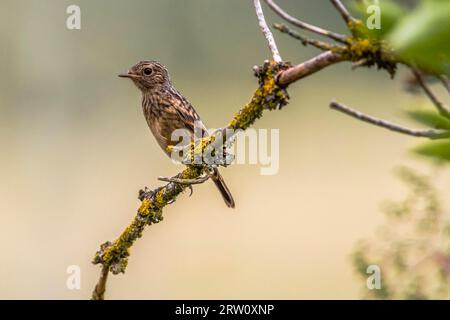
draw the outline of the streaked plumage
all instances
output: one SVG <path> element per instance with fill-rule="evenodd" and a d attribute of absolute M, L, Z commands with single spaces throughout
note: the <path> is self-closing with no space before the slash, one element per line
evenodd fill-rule
<path fill-rule="evenodd" d="M 173 87 L 167 70 L 161 63 L 154 61 L 141 61 L 132 67 L 127 73 L 119 76 L 130 78 L 142 92 L 142 107 L 147 123 L 160 146 L 169 157 L 170 155 L 166 147 L 175 145 L 177 142 L 171 140 L 172 132 L 177 129 L 186 129 L 190 131 L 193 139 L 194 129 L 194 122 L 201 123 L 201 127 L 206 130 L 198 114 L 188 100 Z M 231 194 L 218 170 L 216 169 L 212 178 L 221 193 L 227 206 L 234 208 L 235 204 Z"/>

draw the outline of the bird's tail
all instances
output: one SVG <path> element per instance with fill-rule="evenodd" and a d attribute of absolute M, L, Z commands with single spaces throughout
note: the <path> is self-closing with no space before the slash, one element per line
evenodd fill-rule
<path fill-rule="evenodd" d="M 235 203 L 230 191 L 226 185 L 225 182 L 217 169 L 216 170 L 215 168 L 214 173 L 211 177 L 215 184 L 219 190 L 225 202 L 228 207 L 233 208 L 235 207 Z"/>

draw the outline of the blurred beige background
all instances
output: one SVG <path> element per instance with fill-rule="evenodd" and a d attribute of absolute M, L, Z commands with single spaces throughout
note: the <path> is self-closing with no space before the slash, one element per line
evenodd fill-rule
<path fill-rule="evenodd" d="M 89 263 L 101 242 L 115 239 L 132 218 L 138 206 L 137 191 L 144 186 L 158 187 L 157 175 L 174 175 L 180 168 L 173 165 L 154 142 L 142 115 L 139 92 L 130 82 L 119 79 L 116 75 L 141 59 L 157 59 L 169 67 L 175 85 L 186 95 L 209 126 L 218 127 L 225 124 L 237 110 L 247 102 L 256 86 L 251 67 L 269 56 L 250 1 L 234 0 L 73 1 L 41 0 L 3 0 L 0 5 L 1 62 L 0 93 L 0 298 L 84 299 L 89 297 L 99 273 L 99 267 Z M 383 72 L 360 70 L 352 72 L 348 63 L 330 68 L 290 87 L 291 103 L 283 110 L 266 114 L 255 127 L 280 129 L 280 172 L 274 176 L 260 176 L 258 166 L 234 166 L 222 171 L 238 203 L 235 211 L 227 209 L 211 183 L 197 186 L 191 199 L 185 194 L 165 210 L 163 222 L 149 228 L 133 248 L 126 274 L 109 278 L 107 297 L 120 299 L 237 298 L 274 299 L 359 298 L 361 282 L 354 275 L 349 257 L 357 240 L 372 235 L 383 219 L 378 206 L 386 198 L 399 198 L 405 190 L 392 174 L 394 166 L 403 164 L 426 167 L 407 153 L 416 140 L 363 124 L 328 109 L 329 100 L 336 99 L 372 114 L 405 123 L 400 110 L 416 101 L 401 91 L 401 72 L 394 82 Z M 344 25 L 328 1 L 280 1 L 294 16 L 344 33 Z M 283 59 L 298 63 L 317 53 L 284 35 L 275 33 Z M 70 31 L 65 28 L 66 6 L 78 4 L 82 11 L 82 30 Z M 82 289 L 71 291 L 66 288 L 66 267 L 79 264 L 82 271 Z M 281 21 L 264 7 L 270 23 Z"/>

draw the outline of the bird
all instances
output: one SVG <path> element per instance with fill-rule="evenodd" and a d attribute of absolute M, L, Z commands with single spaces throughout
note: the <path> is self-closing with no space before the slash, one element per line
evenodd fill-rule
<path fill-rule="evenodd" d="M 174 130 L 180 129 L 184 129 L 188 131 L 192 142 L 194 138 L 195 125 L 200 126 L 203 132 L 207 130 L 200 117 L 192 105 L 173 85 L 169 75 L 168 69 L 162 63 L 152 60 L 145 60 L 137 63 L 130 68 L 127 73 L 119 74 L 119 77 L 131 79 L 132 81 L 142 93 L 142 108 L 147 123 L 158 144 L 169 157 L 171 156 L 170 147 L 176 145 L 177 141 L 172 141 L 171 137 Z M 226 205 L 231 208 L 235 208 L 235 202 L 231 193 L 218 169 L 214 168 L 210 178 L 215 184 L 221 194 Z"/>

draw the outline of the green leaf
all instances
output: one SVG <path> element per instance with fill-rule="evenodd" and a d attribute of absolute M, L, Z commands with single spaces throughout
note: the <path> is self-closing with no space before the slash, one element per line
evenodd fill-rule
<path fill-rule="evenodd" d="M 428 142 L 423 144 L 413 149 L 415 153 L 423 156 L 430 157 L 436 160 L 442 160 L 440 161 L 450 162 L 450 140 L 445 140 L 441 141 Z"/>
<path fill-rule="evenodd" d="M 386 34 L 390 32 L 406 14 L 406 10 L 397 3 L 393 1 L 389 0 L 384 0 L 379 4 L 381 15 L 381 29 L 371 29 L 365 28 L 365 32 L 370 36 L 374 38 L 382 38 Z M 369 7 L 374 4 L 372 1 L 363 1 L 361 2 L 354 2 L 353 7 L 356 12 L 358 16 L 363 22 L 365 27 L 367 19 L 373 14 L 367 12 Z"/>
<path fill-rule="evenodd" d="M 387 37 L 390 42 L 403 59 L 414 62 L 420 67 L 424 68 L 432 72 L 450 74 L 450 1 L 444 0 L 429 0 L 421 2 L 416 9 L 401 20 Z"/>
<path fill-rule="evenodd" d="M 431 128 L 447 130 L 450 130 L 450 120 L 443 117 L 434 111 L 423 109 L 419 109 L 415 110 L 409 110 L 405 113 L 412 119 L 419 123 Z"/>

